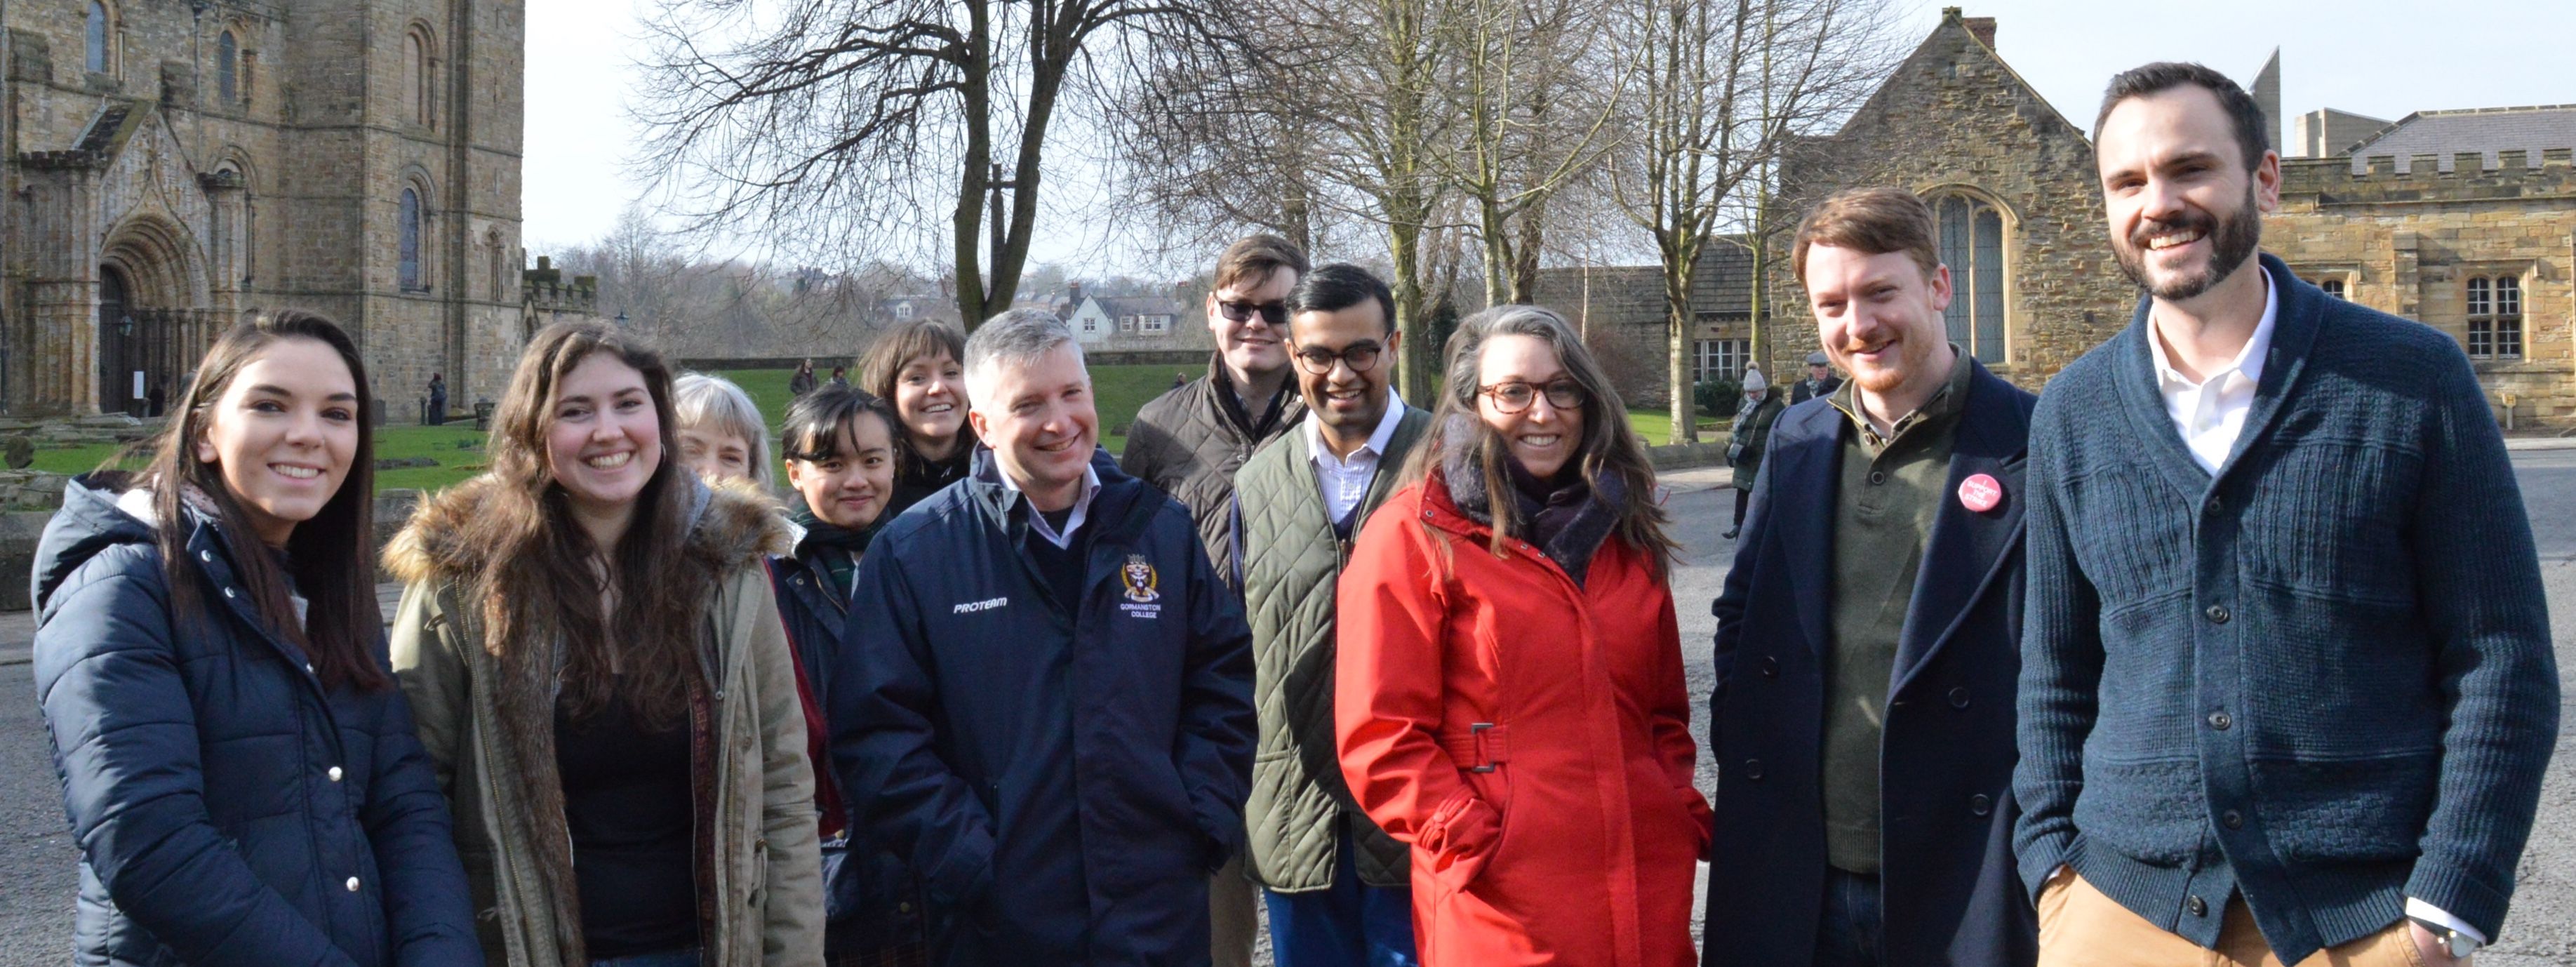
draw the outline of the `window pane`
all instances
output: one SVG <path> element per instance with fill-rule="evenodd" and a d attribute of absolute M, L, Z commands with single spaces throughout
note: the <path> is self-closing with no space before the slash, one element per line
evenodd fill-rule
<path fill-rule="evenodd" d="M 1975 341 L 1971 349 L 1976 359 L 1988 363 L 2001 363 L 2004 357 L 2004 319 L 2002 229 L 1999 213 L 1990 207 L 1978 206 L 1975 215 L 1975 261 L 1972 273 L 1974 280 Z M 1959 301 L 1954 292 L 1954 305 Z"/>
<path fill-rule="evenodd" d="M 237 76 L 238 44 L 233 32 L 225 31 L 219 37 L 217 47 L 217 73 L 220 99 L 226 106 L 239 102 Z"/>
<path fill-rule="evenodd" d="M 1940 204 L 1940 260 L 1951 269 L 1954 286 L 1967 279 L 1972 266 L 1970 259 L 1971 237 L 1969 206 L 1964 199 L 1954 196 L 1942 200 Z M 1963 293 L 1954 292 L 1952 301 L 1944 313 L 1948 338 L 1962 345 L 1970 344 L 1971 312 L 1970 299 Z"/>
<path fill-rule="evenodd" d="M 2490 308 L 2488 279 L 2481 277 L 2469 279 L 2467 285 L 2467 313 L 2475 317 L 2489 314 Z"/>
<path fill-rule="evenodd" d="M 90 4 L 85 27 L 86 55 L 86 66 L 89 71 L 102 73 L 107 71 L 108 18 L 103 4 L 95 1 Z"/>
<path fill-rule="evenodd" d="M 2499 357 L 2520 359 L 2523 355 L 2521 320 L 2517 316 L 2497 320 L 2496 327 L 2495 350 Z"/>
<path fill-rule="evenodd" d="M 1721 372 L 1729 374 L 1729 378 L 1741 380 L 1744 369 L 1750 363 L 1749 340 L 1741 339 L 1719 340 L 1721 351 Z"/>
<path fill-rule="evenodd" d="M 421 289 L 420 239 L 421 215 L 419 196 L 415 190 L 407 187 L 401 193 L 398 220 L 399 244 L 399 286 L 407 291 Z"/>
<path fill-rule="evenodd" d="M 2493 355 L 2494 344 L 2493 323 L 2486 320 L 2472 320 L 2468 326 L 2467 352 L 2471 357 L 2485 358 Z"/>
<path fill-rule="evenodd" d="M 2518 315 L 2520 311 L 2520 292 L 2518 279 L 2513 277 L 2500 277 L 2494 280 L 2494 296 L 2495 310 L 2498 315 Z"/>
<path fill-rule="evenodd" d="M 2325 280 L 2321 287 L 2325 293 L 2334 298 L 2345 299 L 2345 283 L 2341 280 Z"/>

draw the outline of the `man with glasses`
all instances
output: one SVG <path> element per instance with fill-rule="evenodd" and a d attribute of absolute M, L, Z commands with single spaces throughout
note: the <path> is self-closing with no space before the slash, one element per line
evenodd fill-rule
<path fill-rule="evenodd" d="M 1384 833 L 1356 807 L 1339 769 L 1334 730 L 1335 593 L 1349 545 L 1368 515 L 1392 492 L 1404 461 L 1431 424 L 1429 412 L 1406 405 L 1389 386 L 1400 336 L 1394 325 L 1392 296 L 1384 282 L 1358 266 L 1336 263 L 1318 268 L 1289 294 L 1289 342 L 1299 391 L 1311 418 L 1249 459 L 1237 476 L 1231 521 L 1254 643 L 1256 708 L 1259 720 L 1254 789 L 1246 810 L 1250 877 L 1263 888 L 1278 967 L 1404 967 L 1417 963 L 1413 942 L 1407 846 Z"/>
<path fill-rule="evenodd" d="M 1306 408 L 1291 384 L 1287 343 L 1287 298 L 1309 268 L 1305 253 L 1284 239 L 1262 233 L 1236 241 L 1220 254 L 1206 306 L 1207 323 L 1216 345 L 1206 376 L 1164 393 L 1142 407 L 1128 433 L 1121 469 L 1181 501 L 1190 511 L 1218 572 L 1232 580 L 1236 571 L 1228 539 L 1228 509 L 1236 472 L 1261 445 L 1284 434 L 1304 418 Z M 1242 874 L 1239 856 L 1217 874 L 1211 892 L 1216 967 L 1249 967 L 1257 924 L 1253 886 Z"/>
<path fill-rule="evenodd" d="M 1794 406 L 1776 418 L 1733 566 L 1715 605 L 1717 681 L 1709 741 L 1721 766 L 1705 935 L 1707 964 L 1770 967 L 1890 965 L 2030 965 L 2036 957 L 2035 913 L 2016 876 L 2010 845 L 2021 575 L 2024 448 L 2034 397 L 1997 378 L 1947 340 L 1943 311 L 1953 294 L 1950 272 L 1938 259 L 1934 213 L 1910 191 L 1879 188 L 1847 191 L 1822 200 L 1800 224 L 1790 253 L 1827 354 L 1852 377 L 1817 406 Z"/>

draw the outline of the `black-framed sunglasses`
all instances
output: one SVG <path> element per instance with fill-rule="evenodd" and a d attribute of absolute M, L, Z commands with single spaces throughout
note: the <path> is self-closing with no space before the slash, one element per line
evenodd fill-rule
<path fill-rule="evenodd" d="M 1383 351 L 1383 346 L 1374 341 L 1362 341 L 1348 346 L 1338 351 L 1317 347 L 1298 351 L 1294 357 L 1303 371 L 1315 376 L 1329 376 L 1337 360 L 1347 366 L 1355 373 L 1365 373 L 1375 366 Z"/>
<path fill-rule="evenodd" d="M 1520 413 L 1529 409 L 1540 395 L 1544 395 L 1553 409 L 1562 410 L 1579 410 L 1589 402 L 1589 395 L 1582 385 L 1570 379 L 1560 379 L 1546 384 L 1542 387 L 1519 381 L 1511 381 L 1480 387 L 1477 392 L 1492 399 L 1497 411 L 1507 415 Z"/>
<path fill-rule="evenodd" d="M 1260 303 L 1238 300 L 1222 300 L 1218 302 L 1219 313 L 1229 321 L 1237 323 L 1249 322 L 1257 313 L 1263 322 L 1271 326 L 1284 326 L 1288 318 L 1288 309 L 1283 301 Z"/>

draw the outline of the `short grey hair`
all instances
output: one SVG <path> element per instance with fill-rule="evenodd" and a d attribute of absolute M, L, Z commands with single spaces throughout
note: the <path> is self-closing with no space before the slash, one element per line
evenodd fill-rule
<path fill-rule="evenodd" d="M 770 436 L 760 411 L 744 390 L 730 380 L 702 373 L 687 372 L 678 376 L 673 382 L 672 404 L 678 428 L 702 428 L 736 435 L 747 441 L 753 478 L 764 490 L 774 486 L 767 440 Z"/>
<path fill-rule="evenodd" d="M 1002 363 L 1026 366 L 1062 346 L 1071 346 L 1078 362 L 1083 356 L 1080 344 L 1067 323 L 1048 310 L 1024 308 L 1006 311 L 975 329 L 966 340 L 962 365 L 970 384 L 981 382 L 993 364 Z M 988 394 L 970 388 L 970 395 L 979 401 Z"/>

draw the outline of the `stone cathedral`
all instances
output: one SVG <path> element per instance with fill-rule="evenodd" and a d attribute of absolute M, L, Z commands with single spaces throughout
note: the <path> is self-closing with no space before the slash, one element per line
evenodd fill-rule
<path fill-rule="evenodd" d="M 0 199 L 0 411 L 13 417 L 156 412 L 177 397 L 199 354 L 222 329 L 264 308 L 297 306 L 338 318 L 360 343 L 377 395 L 401 415 L 433 373 L 444 373 L 454 402 L 498 395 L 526 334 L 520 195 L 526 0 L 16 0 L 1 6 Z"/>

